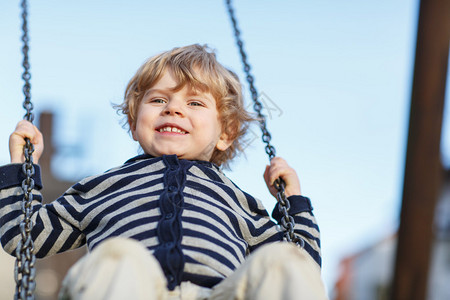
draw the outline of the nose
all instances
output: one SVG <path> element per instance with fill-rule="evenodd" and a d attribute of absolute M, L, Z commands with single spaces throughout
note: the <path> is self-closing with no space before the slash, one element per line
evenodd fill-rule
<path fill-rule="evenodd" d="M 184 115 L 181 103 L 179 102 L 181 101 L 172 100 L 168 102 L 163 111 L 163 114 L 166 115 L 175 115 L 182 116 Z"/>

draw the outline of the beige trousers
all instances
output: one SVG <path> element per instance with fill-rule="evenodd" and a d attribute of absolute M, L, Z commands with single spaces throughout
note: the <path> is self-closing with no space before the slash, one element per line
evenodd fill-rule
<path fill-rule="evenodd" d="M 112 238 L 104 242 L 91 252 L 79 260 L 69 271 L 63 282 L 63 286 L 60 292 L 60 299 L 69 300 L 120 300 L 125 299 L 144 300 L 196 300 L 207 299 L 216 300 L 227 299 L 248 300 L 253 299 L 288 300 L 309 299 L 328 299 L 320 274 L 320 268 L 306 251 L 288 243 L 276 243 L 265 245 L 250 255 L 247 259 L 233 274 L 211 289 L 198 286 L 189 282 L 183 282 L 173 291 L 168 291 L 166 280 L 157 260 L 153 257 L 143 245 L 136 241 L 124 238 Z"/>

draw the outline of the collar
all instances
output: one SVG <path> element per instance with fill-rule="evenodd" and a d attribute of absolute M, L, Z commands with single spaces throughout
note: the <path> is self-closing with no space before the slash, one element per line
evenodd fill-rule
<path fill-rule="evenodd" d="M 125 162 L 125 164 L 132 163 L 140 160 L 157 159 L 162 159 L 162 157 L 166 157 L 170 159 L 171 160 L 179 160 L 180 162 L 185 161 L 190 161 L 210 168 L 215 169 L 220 172 L 220 167 L 212 162 L 199 160 L 192 160 L 180 159 L 175 155 L 164 155 L 161 157 L 157 157 L 147 154 L 141 154 L 129 159 Z"/>

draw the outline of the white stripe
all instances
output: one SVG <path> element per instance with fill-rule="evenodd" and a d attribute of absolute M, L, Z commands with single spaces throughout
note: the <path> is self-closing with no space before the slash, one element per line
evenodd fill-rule
<path fill-rule="evenodd" d="M 51 225 L 47 212 L 45 209 L 40 209 L 40 211 L 38 211 L 40 217 L 43 223 L 44 231 L 43 229 L 39 235 L 38 235 L 34 241 L 35 251 L 35 253 L 38 253 L 48 237 L 48 234 L 52 234 L 53 232 L 52 233 L 53 228 L 50 228 L 47 233 L 46 227 Z M 49 252 L 44 255 L 48 255 L 55 254 L 50 251 Z"/>
<path fill-rule="evenodd" d="M 202 276 L 206 276 L 223 278 L 227 277 L 225 275 L 210 267 L 204 265 L 192 263 L 185 263 L 185 266 L 184 271 L 193 274 L 197 274 Z"/>
<path fill-rule="evenodd" d="M 147 217 L 151 217 L 160 215 L 160 211 L 158 207 L 149 211 L 145 211 L 138 213 L 133 214 L 125 218 L 120 220 L 107 230 L 102 232 L 102 230 L 106 225 L 110 219 L 117 215 L 127 211 L 131 209 L 135 208 L 134 202 L 124 206 L 113 214 L 109 214 L 104 217 L 100 222 L 101 226 L 98 227 L 88 235 L 88 238 L 101 232 L 103 233 L 96 238 L 90 241 L 95 244 L 102 240 L 106 239 L 110 234 L 119 229 L 123 227 L 126 227 L 129 223 L 139 219 Z M 142 227 L 142 226 L 131 228 L 128 230 L 123 232 L 121 235 L 125 235 L 130 236 L 143 231 L 147 231 L 156 228 L 158 221 L 144 224 L 146 227 L 133 232 L 133 229 Z"/>
<path fill-rule="evenodd" d="M 237 250 L 233 247 L 233 243 L 227 242 L 234 249 L 240 260 L 236 259 L 236 257 L 230 252 L 224 248 L 217 245 L 213 243 L 209 240 L 197 237 L 183 235 L 182 244 L 188 246 L 198 247 L 204 249 L 208 249 L 217 253 L 223 256 L 228 260 L 235 266 L 240 265 L 244 259 L 241 253 L 241 251 Z M 205 233 L 208 231 L 205 227 L 197 226 L 192 226 L 191 224 L 187 224 L 186 228 L 189 228 L 195 230 L 194 228 L 203 230 Z M 223 241 L 225 240 L 214 232 L 210 237 L 220 239 Z"/>
<path fill-rule="evenodd" d="M 119 196 L 104 201 L 104 198 L 109 196 L 110 198 L 111 194 L 101 198 L 95 199 L 95 203 L 90 204 L 96 206 L 94 209 L 89 212 L 81 222 L 81 230 L 84 230 L 90 224 L 92 220 L 100 214 L 107 208 L 122 200 L 133 196 L 133 195 L 146 193 L 153 192 L 159 190 L 163 188 L 163 184 L 157 184 L 157 185 L 139 190 L 134 189 L 130 189 L 130 191 Z M 96 230 L 101 231 L 103 227 L 97 227 Z M 141 197 L 136 201 L 141 201 L 145 198 Z M 154 197 L 159 198 L 159 195 L 147 199 L 154 199 Z M 131 183 L 132 186 L 134 183 Z M 99 205 L 97 204 L 102 203 Z"/>
<path fill-rule="evenodd" d="M 18 244 L 21 238 L 20 234 L 15 236 L 14 236 L 7 244 L 3 246 L 4 250 L 8 253 L 14 256 L 15 256 L 15 252 Z"/>
<path fill-rule="evenodd" d="M 219 273 L 226 277 L 232 274 L 233 272 L 234 271 L 214 258 L 206 254 L 197 251 L 187 250 L 183 250 L 184 254 L 190 257 L 201 264 L 203 264 L 206 266 L 210 266 L 211 269 L 214 270 Z M 211 265 L 215 267 L 212 269 Z"/>
<path fill-rule="evenodd" d="M 145 239 L 139 241 L 146 247 L 149 248 L 153 248 L 159 245 L 159 241 L 158 237 L 154 236 L 156 237 L 152 237 Z M 130 236 L 132 236 L 131 234 Z"/>
<path fill-rule="evenodd" d="M 201 225 L 188 223 L 187 222 L 183 223 L 183 227 L 189 229 L 206 234 L 210 237 L 218 240 L 230 246 L 241 261 L 245 259 L 245 252 L 243 255 L 241 251 L 247 249 L 247 244 L 244 240 L 237 237 L 231 234 L 228 229 L 216 220 L 206 215 L 201 214 L 195 211 L 185 211 L 183 212 L 183 216 L 187 216 L 197 218 L 205 221 L 215 227 L 219 229 L 219 233 L 207 227 Z M 240 244 L 242 248 L 238 247 L 235 243 L 229 241 L 236 242 Z M 226 235 L 226 237 L 223 236 Z"/>
<path fill-rule="evenodd" d="M 184 192 L 206 200 L 205 202 L 202 202 L 202 206 L 211 211 L 222 219 L 227 220 L 228 218 L 223 211 L 227 211 L 234 215 L 238 221 L 239 227 L 244 239 L 251 245 L 257 244 L 258 242 L 275 234 L 277 231 L 273 225 L 276 225 L 266 216 L 258 215 L 255 213 L 251 214 L 256 218 L 249 217 L 250 212 L 245 212 L 225 191 L 217 189 L 217 186 L 204 181 L 203 184 L 216 191 L 222 199 L 226 200 L 226 202 L 230 207 L 227 206 L 220 201 L 204 193 L 187 187 Z M 252 223 L 255 229 L 259 229 L 268 223 L 272 223 L 271 232 L 266 232 L 261 236 L 253 236 L 251 233 L 246 220 L 250 223 Z M 222 209 L 211 206 L 208 202 L 214 203 Z"/>
<path fill-rule="evenodd" d="M 73 193 L 77 194 L 80 198 L 81 196 L 85 202 L 83 205 L 77 202 L 72 195 L 64 195 L 65 200 L 78 212 L 81 212 L 92 205 L 94 205 L 98 202 L 103 202 L 104 199 L 111 196 L 111 193 L 97 198 L 97 196 L 111 185 L 121 179 L 126 175 L 114 176 L 117 177 L 114 181 L 110 180 L 105 180 L 101 183 L 94 189 L 93 188 L 93 193 L 89 192 L 84 194 L 72 189 L 67 191 L 68 194 Z M 136 186 L 144 183 L 161 177 L 161 173 L 160 175 L 144 176 L 114 191 L 114 193 L 120 193 L 129 189 L 132 193 L 136 193 Z M 147 190 L 162 188 L 162 184 L 157 184 Z M 95 202 L 90 201 L 90 199 L 95 199 Z M 89 215 L 88 220 L 93 219 Z M 101 186 L 101 190 L 97 187 Z M 103 183 L 108 182 L 108 185 Z M 90 214 L 94 214 L 92 211 Z"/>

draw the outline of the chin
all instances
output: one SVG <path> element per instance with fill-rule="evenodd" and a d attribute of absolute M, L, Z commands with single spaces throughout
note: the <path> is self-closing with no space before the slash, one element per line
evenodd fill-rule
<path fill-rule="evenodd" d="M 180 152 L 174 151 L 165 151 L 161 152 L 160 156 L 167 155 L 176 155 L 177 157 L 181 159 L 186 158 L 185 155 L 178 153 Z"/>

